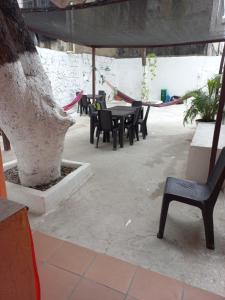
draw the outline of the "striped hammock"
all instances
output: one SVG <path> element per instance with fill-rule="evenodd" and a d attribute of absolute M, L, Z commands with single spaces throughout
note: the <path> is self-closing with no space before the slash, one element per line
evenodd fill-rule
<path fill-rule="evenodd" d="M 119 97 L 124 101 L 130 104 L 131 104 L 136 101 L 139 101 L 137 100 L 132 98 L 122 92 L 114 87 L 110 82 L 106 81 L 104 81 L 108 86 L 114 90 L 115 94 Z M 159 108 L 176 104 L 182 104 L 183 102 L 181 98 L 177 98 L 179 99 L 175 99 L 169 102 L 163 103 L 158 104 L 149 102 L 142 102 L 142 105 L 146 106 L 159 107 Z"/>
<path fill-rule="evenodd" d="M 63 109 L 65 112 L 73 108 L 74 105 L 78 103 L 81 99 L 83 95 L 83 91 L 82 91 L 77 95 L 76 96 L 69 104 L 68 104 L 63 107 Z"/>

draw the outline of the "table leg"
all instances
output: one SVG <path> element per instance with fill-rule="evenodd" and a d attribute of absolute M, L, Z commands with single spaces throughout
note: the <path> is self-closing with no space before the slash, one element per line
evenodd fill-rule
<path fill-rule="evenodd" d="M 95 130 L 94 125 L 94 121 L 92 117 L 90 117 L 90 143 L 93 144 L 94 144 L 94 128 Z"/>
<path fill-rule="evenodd" d="M 124 144 L 123 138 L 124 134 L 124 117 L 121 117 L 120 120 L 120 129 L 119 132 L 120 130 L 119 136 L 120 134 L 119 140 L 120 138 L 120 147 L 123 148 Z"/>

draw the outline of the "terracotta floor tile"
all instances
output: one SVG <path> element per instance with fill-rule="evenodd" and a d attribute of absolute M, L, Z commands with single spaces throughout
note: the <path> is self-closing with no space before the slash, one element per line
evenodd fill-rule
<path fill-rule="evenodd" d="M 63 241 L 46 235 L 39 232 L 35 231 L 32 236 L 33 236 L 34 245 L 35 249 L 35 252 L 37 260 L 44 261 L 46 261 L 56 249 L 62 245 Z"/>
<path fill-rule="evenodd" d="M 61 247 L 57 250 L 55 252 L 48 261 L 49 263 L 69 271 L 80 275 L 84 273 L 87 268 L 95 258 L 96 254 L 95 252 L 83 247 L 78 246 L 68 242 L 64 242 Z"/>
<path fill-rule="evenodd" d="M 225 298 L 217 295 L 215 295 L 211 293 L 204 290 L 200 289 L 185 285 L 184 288 L 184 293 L 183 300 L 225 300 Z"/>
<path fill-rule="evenodd" d="M 98 284 L 91 281 L 85 279 L 81 281 L 70 299 L 71 300 L 123 300 L 125 296 L 125 295 L 121 293 L 104 286 Z"/>
<path fill-rule="evenodd" d="M 67 300 L 70 295 L 77 284 L 79 282 L 80 278 L 79 276 L 65 271 L 53 266 L 46 264 L 45 264 L 39 268 L 39 273 L 41 288 L 41 299 L 44 300 Z"/>
<path fill-rule="evenodd" d="M 168 277 L 160 275 L 160 274 L 143 269 L 139 267 L 136 273 L 131 287 L 128 294 L 140 300 L 148 300 L 152 299 L 157 300 L 181 300 L 183 292 L 183 287 L 182 283 Z"/>
<path fill-rule="evenodd" d="M 125 300 L 138 300 L 138 299 L 128 295 L 126 299 L 125 297 Z"/>
<path fill-rule="evenodd" d="M 128 289 L 130 283 L 135 272 L 136 268 L 135 266 L 115 258 L 104 255 L 99 254 L 85 276 L 88 278 L 112 288 L 124 293 L 126 293 Z"/>

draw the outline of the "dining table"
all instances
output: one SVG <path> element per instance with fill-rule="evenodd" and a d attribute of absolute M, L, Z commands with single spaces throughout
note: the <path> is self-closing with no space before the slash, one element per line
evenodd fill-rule
<path fill-rule="evenodd" d="M 91 102 L 91 98 L 93 102 L 93 100 L 94 98 L 96 102 L 96 100 L 101 100 L 102 99 L 102 95 L 97 95 L 93 96 L 93 94 L 88 94 L 86 95 L 89 102 Z"/>
<path fill-rule="evenodd" d="M 135 111 L 136 111 L 136 107 L 126 106 L 113 106 L 106 109 L 112 112 L 112 116 L 113 120 L 116 120 L 119 124 L 119 135 L 120 147 L 123 148 L 124 144 L 124 138 L 123 140 L 124 134 L 124 123 L 126 118 L 130 116 L 134 115 Z M 91 119 L 90 126 L 90 143 L 94 144 L 94 136 L 93 127 L 94 125 Z"/>

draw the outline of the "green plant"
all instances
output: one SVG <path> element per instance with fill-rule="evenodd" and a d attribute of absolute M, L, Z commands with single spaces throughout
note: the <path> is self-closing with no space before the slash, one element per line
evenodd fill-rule
<path fill-rule="evenodd" d="M 153 53 L 149 53 L 147 56 L 146 60 L 146 64 L 147 65 L 143 66 L 143 78 L 141 84 L 141 96 L 142 100 L 147 101 L 149 98 L 150 91 L 148 81 L 149 75 L 151 80 L 152 80 L 155 78 L 156 74 L 157 62 L 157 58 L 155 54 Z"/>
<path fill-rule="evenodd" d="M 182 98 L 182 100 L 186 100 L 191 98 L 191 102 L 189 107 L 185 112 L 183 123 L 185 124 L 190 121 L 192 123 L 194 119 L 198 116 L 200 117 L 202 121 L 207 122 L 214 121 L 218 110 L 219 100 L 220 96 L 221 80 L 221 75 L 216 75 L 216 76 L 208 80 L 206 85 L 202 88 L 192 91 L 187 92 Z"/>

